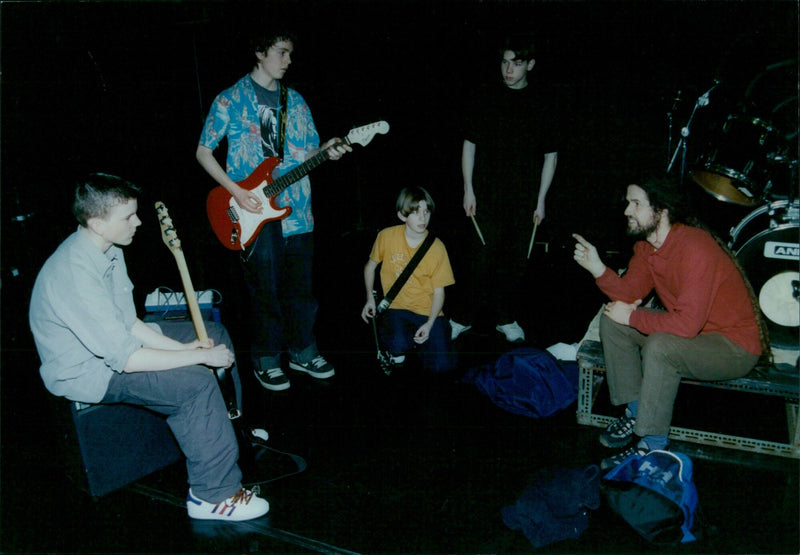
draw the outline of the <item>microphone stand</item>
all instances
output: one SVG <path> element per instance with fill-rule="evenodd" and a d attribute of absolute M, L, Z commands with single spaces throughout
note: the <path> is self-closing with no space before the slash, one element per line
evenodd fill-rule
<path fill-rule="evenodd" d="M 667 121 L 668 131 L 667 150 L 666 154 L 667 156 L 667 160 L 669 160 L 672 150 L 673 132 L 673 115 L 677 108 L 678 104 L 681 99 L 681 92 L 682 91 L 678 90 L 672 106 L 671 110 L 667 112 Z"/>
<path fill-rule="evenodd" d="M 687 144 L 687 140 L 690 134 L 690 127 L 693 119 L 698 108 L 707 106 L 709 103 L 709 95 L 719 84 L 717 81 L 711 88 L 698 98 L 688 119 L 684 127 L 681 128 L 681 138 L 674 152 L 667 168 L 667 173 L 670 172 L 680 151 L 682 155 L 681 168 L 681 183 L 685 178 L 686 162 Z"/>

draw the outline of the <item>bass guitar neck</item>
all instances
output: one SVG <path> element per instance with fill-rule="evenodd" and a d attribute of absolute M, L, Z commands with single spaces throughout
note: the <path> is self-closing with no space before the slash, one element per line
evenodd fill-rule
<path fill-rule="evenodd" d="M 163 202 L 157 202 L 155 206 L 161 228 L 163 241 L 175 258 L 184 290 L 184 296 L 198 339 L 203 342 L 208 341 L 208 336 L 197 299 L 181 244 L 166 207 Z"/>

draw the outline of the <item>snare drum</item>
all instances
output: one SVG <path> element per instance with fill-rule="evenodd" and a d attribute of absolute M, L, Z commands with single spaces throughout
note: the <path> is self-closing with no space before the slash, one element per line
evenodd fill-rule
<path fill-rule="evenodd" d="M 742 220 L 732 231 L 730 245 L 754 289 L 769 330 L 771 344 L 777 348 L 797 350 L 800 346 L 800 205 L 797 200 L 781 200 L 759 207 Z"/>
<path fill-rule="evenodd" d="M 712 140 L 707 152 L 701 155 L 698 160 L 697 168 L 691 172 L 691 178 L 708 192 L 719 200 L 747 206 L 757 205 L 764 198 L 769 178 L 767 168 L 768 161 L 780 150 L 780 140 L 777 132 L 769 122 L 758 118 L 749 118 L 737 115 L 729 115 L 720 132 Z"/>

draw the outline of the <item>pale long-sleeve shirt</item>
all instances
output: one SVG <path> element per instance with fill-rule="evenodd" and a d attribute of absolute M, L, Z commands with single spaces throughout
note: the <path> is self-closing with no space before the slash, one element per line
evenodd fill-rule
<path fill-rule="evenodd" d="M 44 264 L 35 282 L 32 293 L 29 314 L 30 325 L 41 362 L 40 373 L 46 387 L 53 394 L 84 403 L 96 403 L 103 400 L 113 373 L 122 373 L 130 355 L 142 347 L 142 342 L 130 333 L 137 318 L 132 294 L 133 285 L 128 275 L 122 249 L 113 245 L 104 253 L 79 229 L 63 242 Z"/>

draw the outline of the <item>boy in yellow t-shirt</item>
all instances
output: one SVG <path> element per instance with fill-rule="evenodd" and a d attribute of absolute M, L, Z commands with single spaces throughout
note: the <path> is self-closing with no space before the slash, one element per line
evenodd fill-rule
<path fill-rule="evenodd" d="M 445 298 L 444 288 L 455 283 L 447 252 L 443 243 L 437 237 L 377 324 L 381 343 L 388 350 L 394 364 L 402 364 L 405 354 L 413 349 L 419 354 L 424 368 L 436 372 L 446 372 L 455 368 L 458 361 L 450 340 L 450 327 L 442 312 Z M 387 292 L 402 272 L 426 237 L 431 215 L 435 206 L 430 194 L 423 187 L 410 187 L 402 190 L 397 200 L 396 207 L 398 218 L 405 224 L 385 228 L 379 232 L 364 270 L 364 280 L 366 288 L 366 302 L 362 310 L 362 319 L 367 322 L 376 316 L 376 304 L 373 295 L 376 267 L 381 264 L 380 276 L 382 289 Z"/>

